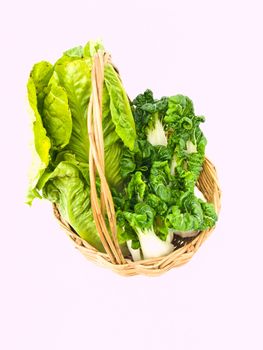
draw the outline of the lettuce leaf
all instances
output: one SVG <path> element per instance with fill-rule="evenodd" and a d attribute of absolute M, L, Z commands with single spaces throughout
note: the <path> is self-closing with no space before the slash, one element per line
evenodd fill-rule
<path fill-rule="evenodd" d="M 95 53 L 99 51 L 99 50 L 103 50 L 104 52 L 104 47 L 102 42 L 99 40 L 95 41 L 91 40 L 84 46 L 83 51 L 83 55 L 85 58 L 89 58 L 92 59 Z"/>
<path fill-rule="evenodd" d="M 90 202 L 90 191 L 88 181 L 84 178 L 80 169 L 69 161 L 61 161 L 49 177 L 43 189 L 43 196 L 52 202 L 57 204 L 62 217 L 68 222 L 79 235 L 94 247 L 101 251 L 104 250 L 98 234 L 96 228 L 93 218 Z"/>
<path fill-rule="evenodd" d="M 59 60 L 55 66 L 55 72 L 58 74 L 59 84 L 66 92 L 69 106 L 72 118 L 72 131 L 70 139 L 66 149 L 72 151 L 78 160 L 84 162 L 88 162 L 89 149 L 89 145 L 87 125 L 87 111 L 91 90 L 91 72 L 89 67 L 85 60 L 79 59 L 72 60 Z"/>
<path fill-rule="evenodd" d="M 43 104 L 44 99 L 46 95 L 46 89 L 50 79 L 53 73 L 53 65 L 46 61 L 42 61 L 40 62 L 35 64 L 32 69 L 30 75 L 35 85 L 36 92 L 37 98 L 37 106 L 40 113 L 42 112 Z"/>
<path fill-rule="evenodd" d="M 71 112 L 69 108 L 67 95 L 65 91 L 62 87 L 58 85 L 57 80 L 53 79 L 48 92 L 44 100 L 43 109 L 43 123 L 52 142 L 52 146 L 56 149 L 61 149 L 65 147 L 69 142 L 71 136 L 72 128 L 72 123 Z"/>
<path fill-rule="evenodd" d="M 127 95 L 119 78 L 117 73 L 111 64 L 106 64 L 104 70 L 104 74 L 105 84 L 109 94 L 110 98 L 110 108 L 111 116 L 112 120 L 115 125 L 115 129 L 118 136 L 120 137 L 126 147 L 127 146 L 130 150 L 133 150 L 135 145 L 136 136 L 135 125 L 129 101 Z"/>
<path fill-rule="evenodd" d="M 120 163 L 122 155 L 123 149 L 123 143 L 122 141 L 116 132 L 116 128 L 111 115 L 110 106 L 111 100 L 107 88 L 104 82 L 103 90 L 102 107 L 102 122 L 104 142 L 105 173 L 107 180 L 110 186 L 114 188 L 120 188 L 122 183 Z"/>
<path fill-rule="evenodd" d="M 42 175 L 47 167 L 49 163 L 49 151 L 51 147 L 51 143 L 49 138 L 43 125 L 41 117 L 38 110 L 37 93 L 36 87 L 33 79 L 30 77 L 27 84 L 28 98 L 30 108 L 32 117 L 32 121 L 34 141 L 34 147 L 32 147 L 32 163 L 29 175 L 29 187 L 27 195 L 27 203 L 32 204 L 33 199 L 36 197 L 41 197 L 36 187 L 39 180 Z"/>

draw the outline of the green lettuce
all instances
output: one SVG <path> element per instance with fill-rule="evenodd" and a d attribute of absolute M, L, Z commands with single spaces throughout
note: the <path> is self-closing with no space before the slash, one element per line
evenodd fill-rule
<path fill-rule="evenodd" d="M 118 136 L 120 137 L 126 147 L 133 151 L 135 143 L 136 135 L 135 125 L 129 101 L 126 93 L 119 78 L 117 73 L 111 64 L 106 64 L 104 70 L 104 75 L 105 83 L 108 93 L 110 97 L 110 108 L 111 116 L 112 120 L 115 125 L 115 130 Z"/>
<path fill-rule="evenodd" d="M 42 112 L 43 105 L 44 99 L 46 95 L 46 89 L 53 72 L 54 66 L 53 68 L 52 64 L 46 61 L 42 61 L 40 62 L 35 64 L 32 69 L 30 75 L 30 76 L 34 83 L 36 91 L 37 99 L 37 106 L 39 111 Z"/>
<path fill-rule="evenodd" d="M 52 148 L 57 149 L 62 149 L 69 143 L 72 131 L 72 122 L 71 111 L 69 107 L 68 98 L 66 92 L 62 87 L 58 85 L 57 81 L 54 79 L 50 85 L 47 93 L 44 100 L 42 113 L 43 117 L 43 123 L 51 140 L 52 144 Z"/>
<path fill-rule="evenodd" d="M 34 162 L 32 166 L 27 202 L 31 204 L 35 197 L 44 197 L 57 205 L 62 216 L 74 229 L 79 235 L 99 250 L 103 251 L 103 247 L 97 234 L 90 205 L 88 164 L 89 160 L 89 141 L 87 123 L 87 111 L 92 89 L 91 82 L 91 73 L 93 57 L 98 50 L 104 50 L 101 42 L 89 42 L 84 48 L 79 46 L 68 50 L 57 61 L 54 66 L 47 62 L 43 61 L 33 66 L 28 83 L 28 97 L 33 116 L 34 148 Z M 102 124 L 104 139 L 105 171 L 108 182 L 113 189 L 120 189 L 124 186 L 120 171 L 120 163 L 124 146 L 133 151 L 136 139 L 136 131 L 130 104 L 126 93 L 118 75 L 111 64 L 105 64 L 105 79 L 103 89 L 103 119 Z"/>
<path fill-rule="evenodd" d="M 79 161 L 88 162 L 89 149 L 89 145 L 87 125 L 87 111 L 91 90 L 91 73 L 89 65 L 82 59 L 76 59 L 68 61 L 59 60 L 54 67 L 59 80 L 59 84 L 65 91 L 67 95 L 69 107 L 71 112 L 72 120 L 72 131 L 70 139 L 66 149 L 72 151 L 76 156 Z"/>
<path fill-rule="evenodd" d="M 44 197 L 57 205 L 61 215 L 67 221 L 79 235 L 98 250 L 103 251 L 103 247 L 98 234 L 96 228 L 93 218 L 90 202 L 90 189 L 89 184 L 86 178 L 84 178 L 82 173 L 78 167 L 70 162 L 62 161 L 50 175 L 43 189 L 43 195 Z"/>
<path fill-rule="evenodd" d="M 33 79 L 30 77 L 27 85 L 29 106 L 30 106 L 32 118 L 34 140 L 34 144 L 32 148 L 33 156 L 32 164 L 31 169 L 29 175 L 29 186 L 27 196 L 27 203 L 32 204 L 33 199 L 36 197 L 41 197 L 37 189 L 37 184 L 42 175 L 47 167 L 49 163 L 49 151 L 51 147 L 51 143 L 43 124 L 41 117 L 38 110 L 37 101 L 37 97 L 36 88 Z"/>

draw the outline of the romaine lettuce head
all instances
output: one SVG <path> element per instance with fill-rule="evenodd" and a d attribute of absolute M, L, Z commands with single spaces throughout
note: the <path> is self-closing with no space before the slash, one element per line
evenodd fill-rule
<path fill-rule="evenodd" d="M 89 141 L 87 123 L 87 112 L 92 90 L 91 73 L 94 54 L 99 50 L 103 50 L 103 45 L 99 42 L 90 42 L 84 47 L 78 46 L 66 51 L 57 61 L 54 65 L 44 61 L 38 63 L 33 66 L 28 83 L 28 98 L 32 116 L 32 123 L 34 140 L 33 145 L 34 161 L 32 167 L 27 201 L 30 205 L 35 197 L 44 197 L 57 205 L 63 218 L 68 221 L 78 234 L 99 250 L 104 250 L 101 243 L 96 230 L 92 215 L 89 198 L 88 166 L 89 158 Z M 107 63 L 105 67 L 102 104 L 103 104 L 102 126 L 104 138 L 105 174 L 110 187 L 117 190 L 123 188 L 123 181 L 120 175 L 120 162 L 124 146 L 133 151 L 135 144 L 136 136 L 135 125 L 129 101 L 119 76 L 111 64 Z"/>

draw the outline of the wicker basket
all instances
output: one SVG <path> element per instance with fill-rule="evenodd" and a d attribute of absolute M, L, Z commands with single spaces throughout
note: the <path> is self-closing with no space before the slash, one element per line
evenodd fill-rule
<path fill-rule="evenodd" d="M 79 251 L 89 260 L 99 265 L 109 268 L 119 274 L 126 276 L 138 275 L 139 274 L 151 276 L 159 275 L 173 268 L 184 264 L 188 262 L 214 228 L 200 232 L 195 238 L 175 238 L 173 242 L 175 246 L 175 250 L 167 256 L 137 261 L 135 262 L 123 256 L 117 240 L 115 211 L 112 197 L 104 172 L 104 145 L 102 127 L 102 94 L 104 75 L 104 65 L 110 61 L 110 57 L 107 53 L 99 52 L 94 57 L 94 61 L 92 71 L 92 91 L 88 108 L 88 114 L 87 118 L 90 147 L 89 158 L 89 167 L 90 187 L 91 205 L 96 226 L 102 243 L 105 249 L 105 253 L 100 252 L 80 237 L 78 235 L 68 223 L 64 221 L 59 212 L 58 208 L 54 204 L 54 213 L 63 228 L 72 240 Z M 203 194 L 207 201 L 214 204 L 216 212 L 219 213 L 220 207 L 220 199 L 221 195 L 215 168 L 209 160 L 205 159 L 202 172 L 198 181 L 197 185 L 199 189 Z M 101 187 L 101 198 L 99 200 L 94 179 L 99 175 Z M 105 217 L 107 216 L 110 228 L 105 223 Z"/>

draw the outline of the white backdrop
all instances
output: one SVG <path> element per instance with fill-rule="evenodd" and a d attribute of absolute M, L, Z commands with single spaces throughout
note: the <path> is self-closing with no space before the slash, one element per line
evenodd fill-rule
<path fill-rule="evenodd" d="M 262 247 L 263 241 L 262 216 L 262 160 L 262 117 L 263 76 L 262 34 L 262 1 L 168 1 L 80 1 L 10 1 L 0 4 L 1 62 L 1 175 L 0 308 L 0 348 L 4 350 L 89 349 L 178 349 L 182 350 L 203 349 L 263 349 L 262 330 Z M 30 160 L 28 145 L 29 135 L 29 120 L 26 108 L 26 82 L 32 64 L 43 59 L 53 62 L 66 49 L 96 38 L 102 38 L 120 72 L 127 91 L 131 97 L 149 87 L 154 91 L 157 97 L 179 93 L 187 94 L 194 101 L 196 112 L 208 117 L 203 128 L 208 139 L 207 154 L 217 167 L 223 194 L 221 215 L 216 229 L 189 264 L 156 278 L 137 277 L 124 278 L 90 264 L 76 251 L 53 217 L 50 204 L 37 200 L 31 209 L 24 204 L 27 171 Z"/>

